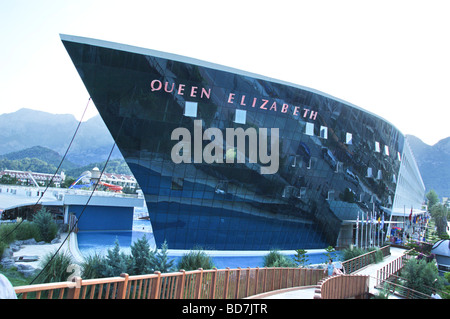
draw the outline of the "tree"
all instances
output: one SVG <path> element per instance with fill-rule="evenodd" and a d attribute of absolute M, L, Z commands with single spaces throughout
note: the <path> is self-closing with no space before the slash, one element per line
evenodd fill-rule
<path fill-rule="evenodd" d="M 309 260 L 307 255 L 307 251 L 303 249 L 298 249 L 294 251 L 296 251 L 296 254 L 293 259 L 294 259 L 295 262 L 298 263 L 299 266 L 305 266 Z"/>
<path fill-rule="evenodd" d="M 431 209 L 435 204 L 439 203 L 439 198 L 437 193 L 432 189 L 426 195 L 427 200 L 428 198 L 428 208 Z"/>
<path fill-rule="evenodd" d="M 122 252 L 120 252 L 120 248 L 118 239 L 115 240 L 115 245 L 113 249 L 108 249 L 104 267 L 103 272 L 103 277 L 112 277 L 119 276 L 123 273 L 128 273 L 132 263 L 130 257 Z"/>
<path fill-rule="evenodd" d="M 168 246 L 166 241 L 164 241 L 164 242 L 161 246 L 161 250 L 159 251 L 155 250 L 153 254 L 153 260 L 154 270 L 163 273 L 172 271 L 173 267 L 174 260 L 169 260 L 168 257 Z"/>
<path fill-rule="evenodd" d="M 143 236 L 131 245 L 131 252 L 133 257 L 132 274 L 147 274 L 151 273 L 155 270 L 153 263 L 155 258 L 154 253 L 150 250 L 150 246 L 146 237 L 147 236 Z"/>
<path fill-rule="evenodd" d="M 436 227 L 438 235 L 439 236 L 447 235 L 448 219 L 448 211 L 447 207 L 441 204 L 436 204 L 431 208 L 430 213 L 431 215 L 434 220 Z"/>
<path fill-rule="evenodd" d="M 430 295 L 433 288 L 439 290 L 441 289 L 445 280 L 438 274 L 438 270 L 435 264 L 426 262 L 426 260 L 422 259 L 409 259 L 406 263 L 401 272 L 401 277 L 405 279 L 405 286 L 411 289 Z"/>

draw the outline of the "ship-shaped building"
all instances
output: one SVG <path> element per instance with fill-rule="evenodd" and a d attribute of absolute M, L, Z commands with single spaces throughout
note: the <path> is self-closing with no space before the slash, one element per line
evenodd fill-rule
<path fill-rule="evenodd" d="M 211 250 L 268 250 L 315 249 L 330 246 L 347 246 L 359 236 L 355 221 L 367 218 L 389 220 L 399 212 L 421 209 L 425 188 L 413 156 L 404 135 L 393 125 L 379 116 L 349 103 L 316 90 L 207 62 L 172 54 L 99 40 L 61 34 L 61 39 L 94 103 L 144 194 L 157 246 L 166 240 L 170 249 L 191 249 L 196 246 Z"/>

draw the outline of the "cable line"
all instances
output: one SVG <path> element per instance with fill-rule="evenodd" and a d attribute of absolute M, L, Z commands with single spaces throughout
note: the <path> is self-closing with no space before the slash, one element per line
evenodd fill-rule
<path fill-rule="evenodd" d="M 46 188 L 45 189 L 41 194 L 39 198 L 35 204 L 33 206 L 34 209 L 37 206 L 39 202 L 42 198 L 55 177 L 65 159 L 78 131 L 84 117 L 87 109 L 91 100 L 90 96 L 84 110 L 81 118 L 74 133 L 65 153 L 62 158 L 58 167 L 50 180 L 47 184 Z M 3 237 L 0 241 L 3 241 L 11 235 L 25 220 L 26 219 L 22 219 L 12 230 Z"/>

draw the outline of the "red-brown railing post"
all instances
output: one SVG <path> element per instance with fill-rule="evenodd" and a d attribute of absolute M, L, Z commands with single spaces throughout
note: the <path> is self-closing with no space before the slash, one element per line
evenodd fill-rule
<path fill-rule="evenodd" d="M 224 292 L 223 299 L 228 299 L 229 280 L 229 275 L 230 269 L 228 266 L 225 271 L 224 288 Z"/>
<path fill-rule="evenodd" d="M 178 271 L 182 273 L 180 280 L 177 284 L 177 288 L 176 299 L 184 299 L 184 292 L 185 282 L 186 276 L 185 271 L 186 270 L 182 269 Z"/>
<path fill-rule="evenodd" d="M 247 267 L 247 275 L 246 284 L 245 293 L 245 297 L 248 297 L 249 293 L 250 279 L 250 267 Z"/>
<path fill-rule="evenodd" d="M 259 278 L 259 267 L 256 267 L 255 274 L 255 285 L 254 294 L 255 296 L 258 292 Z"/>
<path fill-rule="evenodd" d="M 215 294 L 217 278 L 218 269 L 216 268 L 214 268 L 214 272 L 213 270 L 211 281 L 212 281 L 210 293 L 210 299 L 215 299 Z"/>
<path fill-rule="evenodd" d="M 125 273 L 123 273 L 119 276 L 125 279 L 124 280 L 118 284 L 118 290 L 116 299 L 125 299 L 126 295 L 126 292 L 128 283 L 129 275 Z"/>
<path fill-rule="evenodd" d="M 240 279 L 241 269 L 239 266 L 237 269 L 236 282 L 236 286 L 235 297 L 233 298 L 238 299 L 239 297 L 239 287 Z"/>
<path fill-rule="evenodd" d="M 157 276 L 156 280 L 153 280 L 152 293 L 152 299 L 159 299 L 160 291 L 161 273 L 162 272 L 156 271 L 153 273 L 157 275 Z"/>
<path fill-rule="evenodd" d="M 197 270 L 200 272 L 196 277 L 196 281 L 195 294 L 194 299 L 200 299 L 202 284 L 203 274 L 203 270 L 204 269 L 200 268 Z"/>
<path fill-rule="evenodd" d="M 70 299 L 79 299 L 80 292 L 82 285 L 82 278 L 77 276 L 76 276 L 72 278 L 72 282 L 75 282 L 76 284 L 74 288 L 69 288 L 67 298 Z"/>

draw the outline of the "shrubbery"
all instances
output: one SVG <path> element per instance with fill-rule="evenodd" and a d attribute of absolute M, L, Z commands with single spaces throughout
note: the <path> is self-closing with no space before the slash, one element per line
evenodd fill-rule
<path fill-rule="evenodd" d="M 282 254 L 278 251 L 276 250 L 272 250 L 265 256 L 264 257 L 263 267 L 298 267 L 293 259 Z"/>
<path fill-rule="evenodd" d="M 155 271 L 159 271 L 163 273 L 173 271 L 173 260 L 169 260 L 167 251 L 168 247 L 166 242 L 163 243 L 160 250 L 151 250 L 147 238 L 144 236 L 131 245 L 131 255 L 121 252 L 118 240 L 116 240 L 114 248 L 108 250 L 106 256 L 101 256 L 97 254 L 92 255 L 85 258 L 85 262 L 81 265 L 82 269 L 82 277 L 86 279 L 93 278 L 113 277 L 118 276 L 122 273 L 127 273 L 131 275 L 151 274 Z"/>
<path fill-rule="evenodd" d="M 16 223 L 4 223 L 0 224 L 0 257 L 3 253 L 4 249 L 8 247 L 9 244 L 17 240 L 24 240 L 33 238 L 38 242 L 42 241 L 49 242 L 55 238 L 58 232 L 58 227 L 53 218 L 52 214 L 42 207 L 33 217 L 33 221 L 26 221 L 28 220 L 21 221 L 19 218 Z"/>
<path fill-rule="evenodd" d="M 205 269 L 211 269 L 215 267 L 212 261 L 212 258 L 203 251 L 202 248 L 197 248 L 192 250 L 188 253 L 183 255 L 177 265 L 177 269 L 182 269 L 187 271 L 192 270 L 196 270 L 200 268 Z"/>

